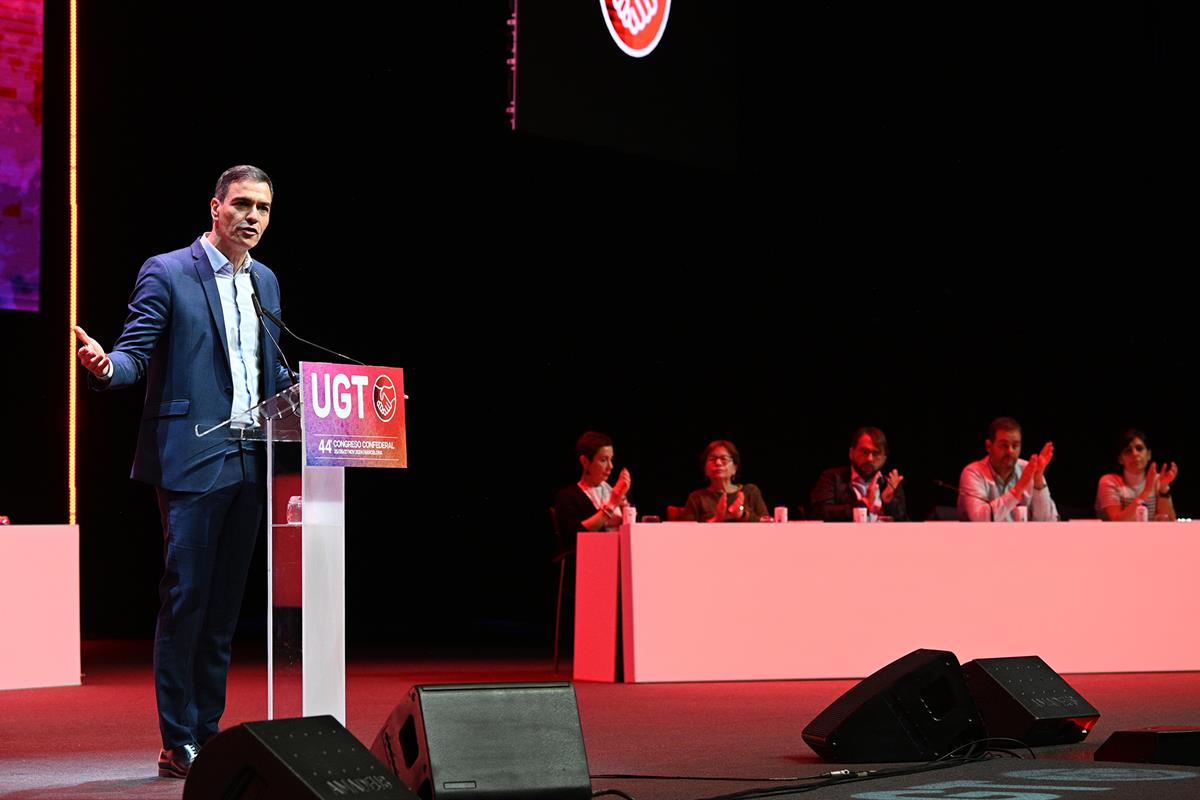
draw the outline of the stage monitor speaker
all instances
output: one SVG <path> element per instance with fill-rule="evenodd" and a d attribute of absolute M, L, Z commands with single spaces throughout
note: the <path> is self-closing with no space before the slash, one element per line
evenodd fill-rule
<path fill-rule="evenodd" d="M 962 666 L 968 687 L 981 714 L 988 736 L 1011 738 L 1031 746 L 1075 743 L 1083 740 L 1099 719 L 1100 713 L 1038 656 L 977 659 Z"/>
<path fill-rule="evenodd" d="M 1146 728 L 1116 731 L 1095 751 L 1093 760 L 1180 765 L 1200 766 L 1200 727 L 1188 726 L 1155 726 Z"/>
<path fill-rule="evenodd" d="M 400 784 L 398 779 L 332 716 L 320 716 L 245 723 L 222 732 L 206 743 L 192 766 L 183 788 L 183 800 L 332 800 L 349 796 L 366 800 L 412 800 L 416 797 Z"/>
<path fill-rule="evenodd" d="M 984 736 L 981 720 L 965 684 L 957 657 L 952 652 L 919 649 L 889 664 L 851 688 L 813 720 L 802 732 L 803 740 L 824 760 L 843 763 L 895 762 L 932 760 Z"/>
<path fill-rule="evenodd" d="M 399 776 L 400 780 L 424 800 L 451 798 L 458 800 L 503 800 L 509 798 L 527 800 L 588 800 L 592 793 L 574 688 L 567 682 L 490 684 L 422 685 L 411 687 L 404 702 L 395 708 L 372 745 L 371 751 Z"/>

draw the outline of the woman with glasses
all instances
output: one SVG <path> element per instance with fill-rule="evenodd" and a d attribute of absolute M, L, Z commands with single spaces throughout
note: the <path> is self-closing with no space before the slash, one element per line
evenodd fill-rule
<path fill-rule="evenodd" d="M 1136 521 L 1139 506 L 1144 504 L 1147 509 L 1147 519 L 1157 521 L 1173 521 L 1177 519 L 1170 488 L 1178 472 L 1176 463 L 1163 464 L 1161 472 L 1156 464 L 1151 461 L 1152 455 L 1146 434 L 1139 429 L 1129 429 L 1122 434 L 1119 441 L 1117 462 L 1122 466 L 1122 472 L 1104 475 L 1099 482 L 1095 507 L 1100 518 L 1109 521 Z"/>
<path fill-rule="evenodd" d="M 759 489 L 753 484 L 735 484 L 735 479 L 740 467 L 740 455 L 732 442 L 725 440 L 716 440 L 706 447 L 703 456 L 703 468 L 710 486 L 692 492 L 689 496 L 681 516 L 683 520 L 706 522 L 757 522 L 769 512 Z"/>

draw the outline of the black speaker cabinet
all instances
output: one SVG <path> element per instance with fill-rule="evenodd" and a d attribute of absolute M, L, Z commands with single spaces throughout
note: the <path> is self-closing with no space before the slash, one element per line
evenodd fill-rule
<path fill-rule="evenodd" d="M 812 721 L 803 731 L 803 740 L 824 760 L 843 763 L 924 761 L 934 759 L 984 736 L 983 725 L 965 684 L 957 658 L 952 652 L 919 649 L 885 666 L 846 692 Z"/>
<path fill-rule="evenodd" d="M 372 745 L 371 752 L 391 768 L 403 783 L 424 799 L 499 800 L 510 798 L 528 800 L 589 800 L 592 791 L 574 689 L 569 683 L 510 683 L 506 684 L 421 685 L 410 688 L 405 701 L 395 708 Z"/>
<path fill-rule="evenodd" d="M 205 744 L 190 770 L 183 789 L 183 800 L 332 800 L 350 796 L 367 800 L 412 800 L 415 796 L 402 786 L 398 779 L 332 716 L 313 717 L 245 723 L 222 732 Z"/>
<path fill-rule="evenodd" d="M 1083 740 L 1099 718 L 1101 714 L 1038 656 L 977 659 L 963 665 L 963 672 L 972 696 L 981 713 L 989 737 L 1005 737 L 1015 739 L 1031 746 L 1074 743 Z"/>
<path fill-rule="evenodd" d="M 1200 727 L 1186 726 L 1155 726 L 1146 728 L 1116 731 L 1095 751 L 1094 760 L 1200 766 Z"/>

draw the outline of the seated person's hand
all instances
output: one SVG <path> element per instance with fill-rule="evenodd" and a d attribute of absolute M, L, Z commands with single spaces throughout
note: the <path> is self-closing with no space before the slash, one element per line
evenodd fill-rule
<path fill-rule="evenodd" d="M 1168 467 L 1165 463 L 1162 471 L 1157 474 L 1157 491 L 1161 494 L 1167 493 L 1171 484 L 1177 476 L 1178 471 L 1175 462 L 1171 462 Z M 1150 484 L 1152 479 L 1148 475 L 1146 484 Z"/>
<path fill-rule="evenodd" d="M 745 517 L 745 497 L 743 491 L 739 491 L 733 501 L 732 505 L 729 509 L 729 516 L 735 519 L 739 520 Z"/>
<path fill-rule="evenodd" d="M 899 473 L 897 469 L 893 469 L 886 477 L 886 485 L 883 490 L 881 499 L 883 503 L 890 503 L 894 499 L 896 491 L 903 480 L 903 476 Z"/>
<path fill-rule="evenodd" d="M 716 504 L 714 514 L 711 518 L 706 521 L 710 522 L 722 522 L 725 518 L 728 506 L 726 494 L 722 493 L 719 498 Z"/>
<path fill-rule="evenodd" d="M 627 468 L 623 468 L 620 473 L 612 492 L 612 500 L 615 505 L 619 505 L 623 504 L 631 485 L 631 476 Z"/>

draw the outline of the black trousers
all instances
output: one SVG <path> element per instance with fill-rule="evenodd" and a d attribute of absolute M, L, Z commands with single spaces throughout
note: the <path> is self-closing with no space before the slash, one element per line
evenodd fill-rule
<path fill-rule="evenodd" d="M 265 487 L 264 456 L 250 444 L 228 453 L 215 487 L 204 493 L 177 492 L 158 488 L 158 498 L 164 537 L 164 573 L 159 585 L 161 605 L 158 615 L 154 651 L 154 667 L 160 728 L 164 749 L 192 742 L 203 743 L 217 734 L 225 705 L 227 675 L 231 654 L 231 646 L 262 515 Z"/>

